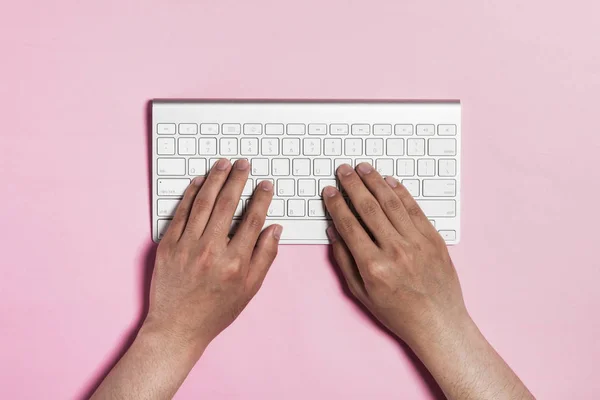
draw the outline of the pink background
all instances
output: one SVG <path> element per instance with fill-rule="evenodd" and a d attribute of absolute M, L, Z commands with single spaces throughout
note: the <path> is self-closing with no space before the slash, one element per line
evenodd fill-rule
<path fill-rule="evenodd" d="M 597 375 L 600 358 L 598 216 L 600 134 L 597 121 L 600 87 L 600 27 L 597 22 L 600 8 L 598 1 L 486 1 L 243 1 L 71 0 L 43 1 L 19 0 L 0 12 L 1 95 L 0 202 L 0 399 L 62 399 L 84 397 L 118 354 L 142 315 L 144 272 L 151 259 L 147 103 L 151 98 L 375 98 L 461 99 L 463 106 L 463 241 L 450 251 L 458 268 L 469 310 L 487 337 L 540 399 L 591 399 L 600 397 L 600 380 Z M 421 399 L 435 396 L 408 355 L 344 296 L 324 246 L 284 246 L 262 290 L 237 322 L 213 343 L 178 393 L 177 399 Z"/>

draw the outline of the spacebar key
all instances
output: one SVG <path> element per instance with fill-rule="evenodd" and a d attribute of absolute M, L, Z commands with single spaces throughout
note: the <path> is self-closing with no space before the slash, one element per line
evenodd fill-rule
<path fill-rule="evenodd" d="M 300 243 L 304 242 L 309 243 L 319 243 L 327 240 L 326 230 L 331 223 L 331 221 L 325 220 L 288 220 L 266 219 L 263 229 L 265 229 L 269 226 L 275 224 L 280 224 L 283 228 L 281 239 L 283 242 L 287 241 L 291 241 Z M 233 225 L 233 231 L 235 231 L 243 220 L 236 220 Z"/>
<path fill-rule="evenodd" d="M 456 217 L 456 200 L 417 200 L 417 202 L 427 217 Z"/>

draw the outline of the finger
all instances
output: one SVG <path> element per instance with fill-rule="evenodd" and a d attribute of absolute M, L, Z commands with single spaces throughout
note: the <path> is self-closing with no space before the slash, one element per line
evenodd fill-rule
<path fill-rule="evenodd" d="M 224 239 L 228 236 L 234 214 L 240 200 L 241 194 L 247 181 L 249 172 L 249 162 L 245 159 L 241 159 L 236 161 L 232 169 L 226 182 L 216 200 L 214 208 L 207 225 L 205 229 L 205 236 L 217 239 Z"/>
<path fill-rule="evenodd" d="M 340 236 L 334 226 L 330 226 L 326 232 L 332 246 L 334 258 L 344 277 L 351 293 L 360 300 L 366 299 L 366 293 L 363 281 L 352 255 Z"/>
<path fill-rule="evenodd" d="M 256 291 L 259 289 L 263 282 L 269 269 L 276 257 L 278 250 L 278 246 L 283 228 L 281 225 L 272 225 L 263 231 L 260 235 L 250 263 L 250 268 L 248 274 L 248 284 Z"/>
<path fill-rule="evenodd" d="M 251 254 L 254 248 L 259 235 L 263 228 L 267 212 L 273 196 L 273 184 L 269 181 L 264 180 L 258 185 L 251 199 L 248 210 L 244 214 L 243 219 L 229 243 L 229 247 L 233 246 L 234 250 L 246 254 Z"/>
<path fill-rule="evenodd" d="M 438 237 L 439 235 L 437 231 L 433 226 L 416 201 L 404 185 L 402 185 L 399 181 L 392 177 L 386 177 L 385 180 L 390 187 L 402 202 L 405 209 L 409 217 L 416 228 L 420 233 L 427 237 L 432 238 Z"/>
<path fill-rule="evenodd" d="M 204 177 L 196 177 L 185 191 L 182 199 L 178 205 L 174 216 L 164 236 L 161 241 L 171 242 L 175 242 L 179 240 L 185 228 L 190 212 L 194 200 L 204 181 Z"/>
<path fill-rule="evenodd" d="M 323 190 L 323 200 L 337 230 L 349 249 L 357 263 L 368 259 L 371 254 L 379 250 L 378 248 L 361 225 L 346 203 L 340 192 L 333 187 L 329 186 Z"/>
<path fill-rule="evenodd" d="M 377 242 L 381 243 L 391 237 L 397 237 L 398 233 L 383 211 L 379 203 L 366 187 L 355 171 L 348 164 L 342 164 L 337 171 L 337 175 L 340 182 L 358 213 Z M 366 163 L 362 163 L 358 165 L 366 170 L 370 168 L 372 171 L 372 166 Z"/>
<path fill-rule="evenodd" d="M 188 237 L 194 240 L 200 239 L 205 229 L 207 223 L 212 213 L 216 198 L 218 195 L 229 174 L 231 166 L 230 162 L 226 159 L 220 159 L 214 166 L 209 173 L 195 199 L 189 216 L 187 224 L 183 233 L 182 238 Z"/>
<path fill-rule="evenodd" d="M 389 220 L 398 232 L 402 235 L 409 235 L 417 231 L 401 200 L 391 187 L 381 176 L 376 170 L 366 163 L 361 163 L 357 168 L 357 172 L 368 189 L 375 197 Z"/>

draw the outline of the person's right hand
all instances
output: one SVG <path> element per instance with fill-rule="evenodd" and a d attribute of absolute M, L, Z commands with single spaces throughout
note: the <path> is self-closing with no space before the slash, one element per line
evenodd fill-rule
<path fill-rule="evenodd" d="M 336 172 L 339 180 L 365 225 L 366 230 L 353 214 L 339 191 L 332 187 L 324 188 L 323 199 L 335 225 L 327 231 L 333 246 L 334 256 L 344 275 L 351 293 L 370 310 L 378 320 L 412 347 L 421 336 L 434 337 L 450 326 L 458 327 L 470 319 L 465 307 L 459 282 L 445 243 L 406 188 L 392 177 L 383 178 L 370 164 L 362 163 L 354 170 L 348 165 L 341 165 Z"/>

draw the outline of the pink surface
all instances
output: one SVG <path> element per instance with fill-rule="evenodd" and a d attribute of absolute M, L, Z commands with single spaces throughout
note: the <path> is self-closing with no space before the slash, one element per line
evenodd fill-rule
<path fill-rule="evenodd" d="M 463 241 L 451 251 L 460 275 L 469 309 L 487 337 L 540 399 L 591 399 L 600 397 L 597 362 L 600 358 L 598 215 L 600 137 L 597 120 L 600 88 L 599 2 L 496 1 L 302 1 L 91 1 L 60 0 L 49 2 L 21 0 L 0 11 L 1 96 L 0 199 L 0 399 L 62 399 L 83 397 L 118 353 L 141 316 L 144 268 L 151 257 L 146 105 L 150 98 L 395 98 L 460 99 L 463 104 Z M 324 246 L 284 246 L 262 290 L 239 320 L 212 344 L 177 395 L 177 399 L 420 399 L 434 396 L 413 363 L 398 344 L 376 328 L 342 292 Z"/>

